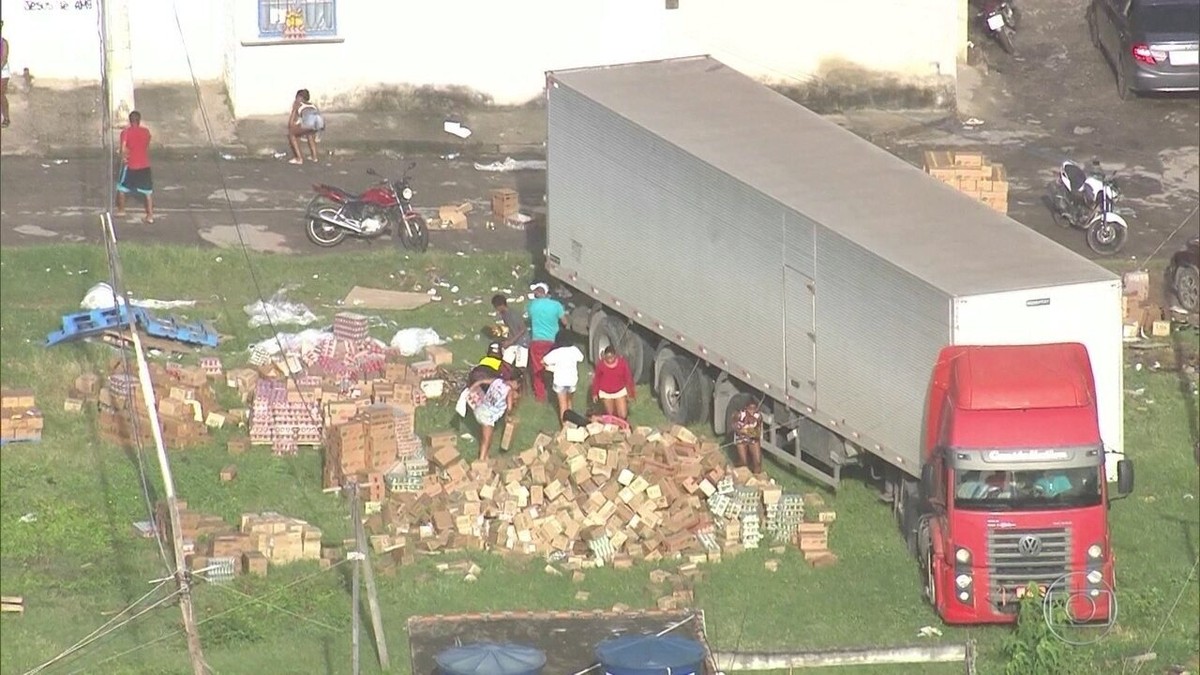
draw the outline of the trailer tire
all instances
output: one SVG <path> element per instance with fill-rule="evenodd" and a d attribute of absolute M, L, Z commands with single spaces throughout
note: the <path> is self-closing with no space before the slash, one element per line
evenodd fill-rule
<path fill-rule="evenodd" d="M 726 434 L 728 442 L 732 443 L 734 438 L 734 431 L 735 427 L 734 422 L 737 415 L 747 404 L 755 400 L 754 396 L 747 393 L 737 393 L 729 399 L 724 415 Z"/>
<path fill-rule="evenodd" d="M 670 422 L 682 425 L 689 425 L 704 419 L 703 403 L 704 405 L 703 374 L 690 358 L 679 356 L 674 356 L 663 360 L 657 379 L 656 392 L 662 411 Z"/>
<path fill-rule="evenodd" d="M 608 346 L 613 346 L 620 355 L 628 362 L 634 381 L 638 383 L 649 381 L 653 373 L 653 352 L 651 347 L 634 326 L 630 324 L 623 318 L 599 311 L 589 321 L 589 360 L 593 365 L 599 361 L 601 352 Z"/>

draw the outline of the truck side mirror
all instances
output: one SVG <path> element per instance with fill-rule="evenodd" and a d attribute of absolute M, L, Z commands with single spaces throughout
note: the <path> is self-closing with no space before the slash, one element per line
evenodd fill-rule
<path fill-rule="evenodd" d="M 1132 460 L 1126 459 L 1118 460 L 1117 467 L 1117 491 L 1119 495 L 1126 496 L 1132 493 L 1134 486 L 1134 465 Z"/>

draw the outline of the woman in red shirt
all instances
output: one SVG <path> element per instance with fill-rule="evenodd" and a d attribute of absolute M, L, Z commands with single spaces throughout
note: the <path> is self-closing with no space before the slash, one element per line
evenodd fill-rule
<path fill-rule="evenodd" d="M 606 414 L 615 416 L 622 419 L 628 419 L 628 404 L 636 399 L 636 391 L 630 368 L 625 359 L 618 355 L 613 347 L 609 346 L 603 352 L 600 360 L 596 363 L 590 389 L 591 398 L 593 402 L 598 400 L 602 402 Z"/>

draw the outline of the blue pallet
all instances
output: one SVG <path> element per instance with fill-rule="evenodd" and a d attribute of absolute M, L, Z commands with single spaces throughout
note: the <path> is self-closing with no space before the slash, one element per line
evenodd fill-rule
<path fill-rule="evenodd" d="M 99 335 L 106 331 L 127 326 L 131 323 L 128 309 L 124 304 L 118 308 L 114 307 L 64 315 L 61 320 L 62 328 L 48 335 L 46 346 L 52 346 L 84 337 Z"/>
<path fill-rule="evenodd" d="M 107 308 L 70 314 L 62 316 L 62 328 L 48 335 L 46 346 L 52 346 L 82 338 L 96 336 L 108 331 L 129 326 L 131 319 L 150 336 L 182 342 L 188 344 L 217 348 L 220 337 L 204 323 L 183 323 L 172 317 L 163 318 L 155 316 L 145 309 L 135 307 L 131 310 L 123 304 L 118 308 Z"/>

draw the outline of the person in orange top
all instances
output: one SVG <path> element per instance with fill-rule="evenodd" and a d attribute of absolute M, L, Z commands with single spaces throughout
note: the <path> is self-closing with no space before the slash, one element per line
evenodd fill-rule
<path fill-rule="evenodd" d="M 137 111 L 132 111 L 128 117 L 130 126 L 122 130 L 119 140 L 122 160 L 122 168 L 117 185 L 116 206 L 118 216 L 125 216 L 125 195 L 135 192 L 144 197 L 145 207 L 145 216 L 142 221 L 150 225 L 154 222 L 153 211 L 153 188 L 149 154 L 151 135 L 149 130 L 141 124 L 141 114 Z"/>

